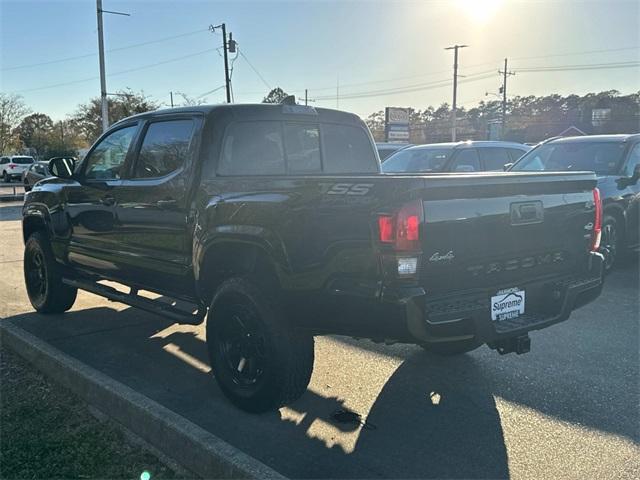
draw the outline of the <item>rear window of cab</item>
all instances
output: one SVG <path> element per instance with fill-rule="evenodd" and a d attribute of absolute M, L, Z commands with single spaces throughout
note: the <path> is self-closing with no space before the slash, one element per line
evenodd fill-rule
<path fill-rule="evenodd" d="M 368 134 L 363 128 L 352 125 L 326 123 L 265 121 L 236 121 L 227 126 L 223 140 L 217 171 L 220 176 L 249 175 L 288 175 L 331 174 L 362 174 L 378 172 L 378 161 Z"/>

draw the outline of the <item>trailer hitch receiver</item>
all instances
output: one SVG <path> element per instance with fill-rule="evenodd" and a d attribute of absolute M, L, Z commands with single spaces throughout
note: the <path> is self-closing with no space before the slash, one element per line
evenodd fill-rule
<path fill-rule="evenodd" d="M 514 352 L 519 355 L 530 352 L 531 340 L 527 333 L 516 337 L 512 337 L 489 344 L 490 348 L 497 350 L 499 354 L 503 355 Z"/>

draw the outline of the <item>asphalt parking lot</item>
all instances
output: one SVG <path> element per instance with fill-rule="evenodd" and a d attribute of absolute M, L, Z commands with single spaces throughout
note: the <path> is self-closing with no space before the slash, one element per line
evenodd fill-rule
<path fill-rule="evenodd" d="M 291 406 L 271 414 L 252 416 L 238 411 L 225 400 L 209 373 L 202 327 L 173 325 L 167 320 L 81 292 L 73 310 L 64 315 L 46 317 L 32 312 L 22 281 L 22 246 L 19 204 L 0 204 L 0 317 L 19 326 L 79 360 L 150 397 L 287 476 L 303 478 L 640 478 L 640 440 L 639 277 L 637 256 L 632 258 L 608 278 L 604 293 L 598 301 L 574 313 L 568 322 L 532 334 L 532 350 L 529 354 L 500 356 L 485 347 L 458 358 L 443 359 L 424 353 L 420 348 L 406 345 L 385 346 L 339 337 L 317 338 L 315 371 L 308 392 Z M 374 429 L 332 423 L 329 415 L 338 407 L 346 407 L 367 416 Z"/>

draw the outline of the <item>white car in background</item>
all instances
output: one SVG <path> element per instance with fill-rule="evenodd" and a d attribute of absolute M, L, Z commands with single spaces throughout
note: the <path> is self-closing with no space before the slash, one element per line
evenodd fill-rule
<path fill-rule="evenodd" d="M 35 161 L 33 157 L 16 155 L 17 156 L 4 156 L 0 158 L 0 176 L 4 182 L 10 182 L 13 178 L 21 179 L 23 172 L 29 168 Z"/>

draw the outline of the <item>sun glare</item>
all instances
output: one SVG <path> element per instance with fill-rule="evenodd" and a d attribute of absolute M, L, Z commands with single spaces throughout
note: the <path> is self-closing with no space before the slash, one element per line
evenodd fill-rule
<path fill-rule="evenodd" d="M 458 0 L 458 5 L 460 9 L 464 11 L 469 18 L 474 21 L 480 23 L 485 23 L 493 17 L 499 9 L 503 3 L 503 0 Z"/>

